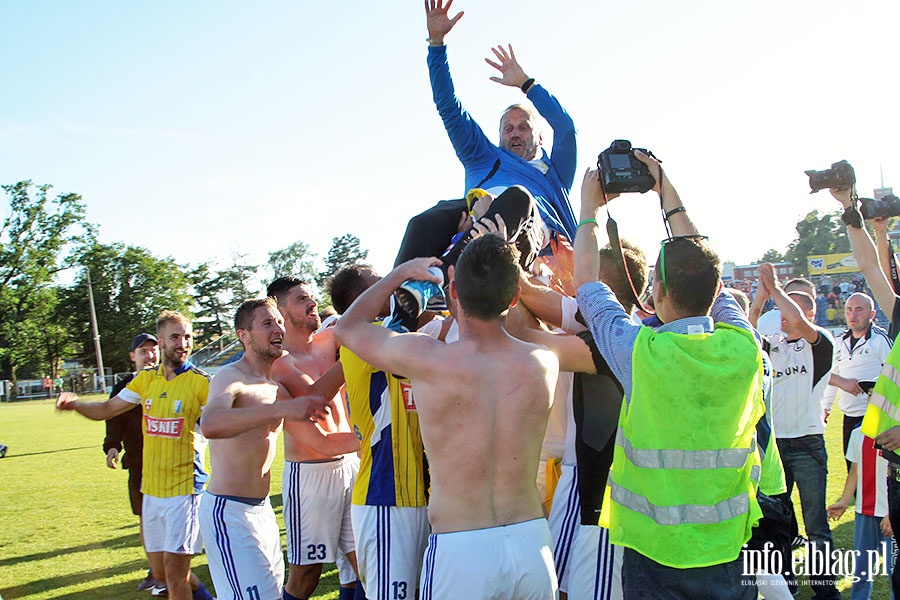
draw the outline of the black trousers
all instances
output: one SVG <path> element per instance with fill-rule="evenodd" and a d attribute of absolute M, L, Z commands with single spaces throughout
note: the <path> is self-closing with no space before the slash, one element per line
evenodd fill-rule
<path fill-rule="evenodd" d="M 443 258 L 445 272 L 447 266 L 454 264 L 465 247 L 472 238 L 473 228 L 469 228 L 450 250 L 443 254 L 451 238 L 456 234 L 462 212 L 468 210 L 465 199 L 441 201 L 431 208 L 410 219 L 395 262 L 395 267 L 413 258 L 434 256 Z M 510 236 L 514 240 L 521 254 L 520 263 L 526 270 L 531 267 L 540 249 L 542 232 L 538 226 L 538 212 L 534 199 L 524 187 L 513 185 L 494 199 L 484 218 L 492 218 L 498 214 L 502 216 Z"/>

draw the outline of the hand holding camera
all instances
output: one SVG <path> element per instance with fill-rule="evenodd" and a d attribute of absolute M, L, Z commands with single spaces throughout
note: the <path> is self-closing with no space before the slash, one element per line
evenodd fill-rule
<path fill-rule="evenodd" d="M 650 167 L 655 166 L 656 175 L 660 172 L 657 161 L 649 159 L 654 155 L 650 151 L 640 148 L 633 148 L 629 140 L 614 140 L 609 148 L 600 153 L 598 157 L 597 166 L 602 175 L 604 185 L 607 195 L 635 192 L 644 193 L 652 188 L 658 191 L 657 178 L 651 174 Z"/>
<path fill-rule="evenodd" d="M 804 172 L 809 178 L 811 193 L 815 193 L 823 189 L 829 189 L 832 195 L 846 208 L 852 205 L 856 181 L 854 168 L 845 160 L 833 163 L 830 169 L 819 171 L 809 170 Z M 891 194 L 879 200 L 870 198 L 859 198 L 859 209 L 863 219 L 868 220 L 900 216 L 900 198 Z"/>

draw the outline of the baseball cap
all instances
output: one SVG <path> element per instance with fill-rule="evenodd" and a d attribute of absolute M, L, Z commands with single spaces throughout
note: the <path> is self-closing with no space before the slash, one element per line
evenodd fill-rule
<path fill-rule="evenodd" d="M 131 352 L 133 352 L 139 347 L 145 343 L 151 340 L 154 344 L 158 344 L 157 338 L 151 334 L 147 333 L 141 333 L 134 338 L 131 345 Z"/>

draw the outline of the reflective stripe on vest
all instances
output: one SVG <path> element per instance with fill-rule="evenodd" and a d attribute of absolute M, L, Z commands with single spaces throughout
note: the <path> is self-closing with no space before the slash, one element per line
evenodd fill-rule
<path fill-rule="evenodd" d="M 741 468 L 745 466 L 749 454 L 756 451 L 757 447 L 755 437 L 752 441 L 750 448 L 735 448 L 715 450 L 682 450 L 638 449 L 634 448 L 630 441 L 624 438 L 624 432 L 620 427 L 617 431 L 616 445 L 622 447 L 628 460 L 636 466 L 643 468 L 670 469 L 704 469 L 727 468 Z"/>
<path fill-rule="evenodd" d="M 649 500 L 618 485 L 613 482 L 611 486 L 611 498 L 615 501 L 632 510 L 648 517 L 660 525 L 673 526 L 688 524 L 706 525 L 719 523 L 747 513 L 749 509 L 749 496 L 745 492 L 711 506 L 701 505 L 660 506 L 652 504 Z"/>

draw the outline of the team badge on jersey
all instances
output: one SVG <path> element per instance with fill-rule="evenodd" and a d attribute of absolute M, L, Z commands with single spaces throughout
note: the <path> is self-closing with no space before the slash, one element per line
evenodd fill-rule
<path fill-rule="evenodd" d="M 176 400 L 173 404 L 173 411 L 176 415 L 181 413 L 182 405 L 182 401 L 180 400 Z"/>
<path fill-rule="evenodd" d="M 150 412 L 151 408 L 152 408 L 153 400 L 152 398 L 148 397 L 145 401 L 145 410 L 146 412 Z"/>

